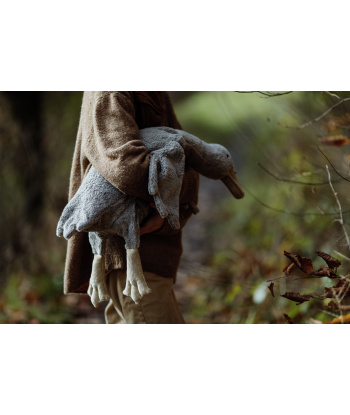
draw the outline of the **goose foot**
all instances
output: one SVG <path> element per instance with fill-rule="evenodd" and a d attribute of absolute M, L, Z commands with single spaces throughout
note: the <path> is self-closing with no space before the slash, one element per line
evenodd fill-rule
<path fill-rule="evenodd" d="M 127 249 L 127 277 L 126 286 L 123 292 L 123 295 L 130 296 L 137 305 L 143 297 L 151 292 L 151 290 L 148 286 L 146 281 L 144 277 L 142 268 L 141 261 L 138 249 Z"/>
<path fill-rule="evenodd" d="M 102 255 L 94 255 L 94 257 L 92 269 L 92 273 L 90 279 L 88 290 L 87 292 L 91 299 L 91 301 L 95 308 L 99 307 L 103 301 L 109 301 L 110 298 L 108 294 L 106 281 L 105 277 L 105 273 L 104 256 Z"/>

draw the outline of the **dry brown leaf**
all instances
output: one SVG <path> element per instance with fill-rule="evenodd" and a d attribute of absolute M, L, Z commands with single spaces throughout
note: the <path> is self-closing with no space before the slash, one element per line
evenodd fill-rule
<path fill-rule="evenodd" d="M 330 117 L 326 124 L 325 123 L 322 127 L 324 131 L 329 132 L 333 131 L 339 128 L 337 127 L 339 126 L 343 126 L 350 125 L 350 113 L 349 115 L 348 113 L 343 116 L 339 117 Z"/>
<path fill-rule="evenodd" d="M 347 137 L 342 135 L 337 135 L 335 136 L 331 136 L 325 137 L 321 139 L 320 140 L 321 143 L 330 146 L 341 146 L 348 145 L 350 142 L 350 138 Z"/>
<path fill-rule="evenodd" d="M 321 251 L 316 251 L 315 253 L 323 259 L 325 259 L 324 260 L 330 268 L 335 269 L 333 268 L 338 268 L 341 264 L 341 262 L 337 259 L 334 258 L 328 254 L 325 253 Z"/>
<path fill-rule="evenodd" d="M 346 285 L 350 284 L 350 281 L 346 278 L 340 278 L 337 282 L 337 284 L 333 287 L 335 288 L 344 287 L 342 286 Z"/>
<path fill-rule="evenodd" d="M 283 297 L 292 301 L 294 301 L 298 303 L 295 305 L 298 305 L 303 304 L 301 303 L 311 300 L 309 299 L 317 296 L 319 295 L 315 293 L 309 294 L 301 294 L 297 292 L 287 292 L 283 295 L 280 296 Z"/>
<path fill-rule="evenodd" d="M 299 255 L 292 254 L 288 252 L 284 251 L 284 255 L 290 259 L 301 271 L 308 275 L 313 273 L 314 272 L 313 265 L 311 259 L 303 257 Z"/>
<path fill-rule="evenodd" d="M 350 125 L 350 113 L 347 113 L 342 116 L 338 117 L 332 117 L 331 121 L 335 124 L 338 125 L 344 126 L 346 125 Z"/>
<path fill-rule="evenodd" d="M 329 304 L 325 306 L 325 308 L 332 311 L 339 310 L 338 306 L 332 301 L 331 300 Z"/>
<path fill-rule="evenodd" d="M 295 263 L 294 263 L 287 265 L 283 270 L 284 273 L 285 271 L 285 275 L 288 276 L 290 275 L 295 268 L 296 267 Z"/>
<path fill-rule="evenodd" d="M 273 286 L 274 288 L 274 284 L 272 281 L 269 286 L 268 287 L 268 288 L 270 291 L 273 297 L 276 297 L 274 295 Z"/>
<path fill-rule="evenodd" d="M 350 285 L 348 282 L 346 285 L 338 286 L 338 283 L 335 287 L 331 287 L 329 288 L 325 287 L 325 295 L 324 293 L 322 297 L 325 298 L 345 298 L 350 292 Z"/>
<path fill-rule="evenodd" d="M 292 320 L 287 314 L 283 314 L 283 315 L 285 319 L 288 324 L 294 324 Z"/>
<path fill-rule="evenodd" d="M 321 268 L 313 273 L 313 275 L 322 277 L 323 276 L 333 279 L 338 277 L 336 275 L 334 272 L 331 268 L 325 267 L 321 267 Z"/>

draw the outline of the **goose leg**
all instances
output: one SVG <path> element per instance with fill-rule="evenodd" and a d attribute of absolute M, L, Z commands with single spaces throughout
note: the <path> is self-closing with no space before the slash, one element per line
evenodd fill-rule
<path fill-rule="evenodd" d="M 104 256 L 95 254 L 92 267 L 92 273 L 90 279 L 89 287 L 87 292 L 91 299 L 92 304 L 97 308 L 104 301 L 108 301 L 110 298 L 107 291 L 107 287 L 105 277 L 105 269 Z"/>
<path fill-rule="evenodd" d="M 126 249 L 127 255 L 127 278 L 126 287 L 123 292 L 124 295 L 131 297 L 136 304 L 138 304 L 144 295 L 151 293 L 151 289 L 148 287 L 145 279 L 143 273 L 141 261 L 138 249 Z"/>

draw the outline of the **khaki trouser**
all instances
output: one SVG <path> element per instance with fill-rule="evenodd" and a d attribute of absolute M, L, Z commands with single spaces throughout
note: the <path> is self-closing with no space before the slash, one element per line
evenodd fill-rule
<path fill-rule="evenodd" d="M 181 313 L 173 291 L 173 279 L 161 277 L 154 273 L 148 272 L 144 272 L 145 279 L 152 292 L 141 299 L 140 304 L 135 304 L 131 298 L 123 294 L 126 284 L 126 270 L 114 270 L 109 275 L 107 282 L 108 291 L 111 299 L 105 310 L 105 319 L 107 324 L 186 324 Z"/>

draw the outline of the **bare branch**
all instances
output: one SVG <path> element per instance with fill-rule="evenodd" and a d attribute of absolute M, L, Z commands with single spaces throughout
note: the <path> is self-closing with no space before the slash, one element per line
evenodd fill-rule
<path fill-rule="evenodd" d="M 271 282 L 275 281 L 279 279 L 287 278 L 290 276 L 283 275 L 285 276 L 274 278 L 275 279 L 266 280 L 266 282 Z"/>
<path fill-rule="evenodd" d="M 319 276 L 315 276 L 312 274 L 309 275 L 311 276 L 296 278 L 291 281 L 302 280 L 316 279 L 325 278 L 330 278 L 326 275 Z M 341 278 L 341 276 L 336 275 L 338 276 L 334 277 L 335 278 Z"/>
<path fill-rule="evenodd" d="M 294 91 L 289 91 L 281 93 L 275 93 L 265 92 L 265 93 L 261 91 L 259 91 L 260 94 L 265 95 L 266 98 L 276 97 L 286 95 L 291 93 Z"/>
<path fill-rule="evenodd" d="M 341 175 L 335 168 L 328 158 L 322 151 L 319 147 L 318 145 L 317 147 L 318 149 L 321 153 L 326 159 L 329 163 L 335 172 L 343 179 L 350 182 L 350 180 Z M 328 168 L 326 165 L 327 171 L 328 173 Z"/>
<path fill-rule="evenodd" d="M 340 253 L 335 250 L 333 251 L 342 258 L 350 262 L 350 258 L 349 258 L 344 255 Z"/>
<path fill-rule="evenodd" d="M 332 93 L 328 91 L 325 91 L 327 94 L 333 97 L 336 97 L 338 99 L 342 99 L 340 97 L 335 94 Z"/>
<path fill-rule="evenodd" d="M 304 213 L 296 213 L 290 212 L 272 207 L 266 204 L 260 200 L 247 189 L 246 187 L 242 185 L 242 186 L 258 203 L 267 208 L 274 211 L 279 213 L 283 213 L 295 216 L 301 216 L 299 217 L 312 215 L 317 216 L 335 216 L 339 215 L 339 212 L 333 213 L 325 213 L 327 212 L 321 213 L 314 213 L 310 212 Z M 350 213 L 350 209 L 349 211 L 344 211 L 343 214 Z"/>
<path fill-rule="evenodd" d="M 350 129 L 350 125 L 342 125 L 335 123 L 334 124 L 335 126 L 339 128 L 346 129 Z"/>
<path fill-rule="evenodd" d="M 329 183 L 332 190 L 335 198 L 337 202 L 339 209 L 340 220 L 339 220 L 342 226 L 346 240 L 347 244 L 350 250 L 350 243 L 349 238 L 344 225 L 342 211 L 340 202 L 334 189 L 332 185 L 330 173 L 328 167 L 328 165 L 326 165 L 327 173 L 328 173 Z"/>
<path fill-rule="evenodd" d="M 325 168 L 314 163 L 309 160 L 305 157 L 303 157 L 303 159 L 313 166 L 323 170 L 325 171 L 326 170 Z"/>
<path fill-rule="evenodd" d="M 296 184 L 306 185 L 313 186 L 328 185 L 329 183 L 328 181 L 315 183 L 306 182 L 298 181 L 287 179 L 283 179 L 274 174 L 268 170 L 259 163 L 256 164 L 267 173 L 273 177 L 277 180 L 284 182 L 286 182 Z M 333 183 L 339 182 L 343 180 L 340 179 L 336 179 L 338 180 L 334 180 Z"/>
<path fill-rule="evenodd" d="M 319 121 L 331 112 L 334 108 L 343 103 L 350 100 L 350 96 L 349 98 L 345 98 L 341 100 L 328 109 L 328 110 L 321 115 L 315 119 L 303 124 L 299 126 L 290 126 L 277 122 L 277 124 L 285 128 L 294 129 L 302 129 L 314 123 Z"/>
<path fill-rule="evenodd" d="M 346 311 L 350 311 L 350 305 L 346 305 L 336 304 L 336 310 Z"/>
<path fill-rule="evenodd" d="M 291 93 L 294 91 L 289 91 L 281 93 L 273 93 L 266 91 L 235 91 L 233 92 L 240 93 L 258 93 L 264 96 L 264 98 L 268 98 L 280 96 L 286 95 Z"/>
<path fill-rule="evenodd" d="M 349 281 L 348 281 L 343 285 L 342 289 L 336 299 L 339 300 L 338 306 L 340 306 L 340 304 L 348 293 L 349 283 Z"/>

